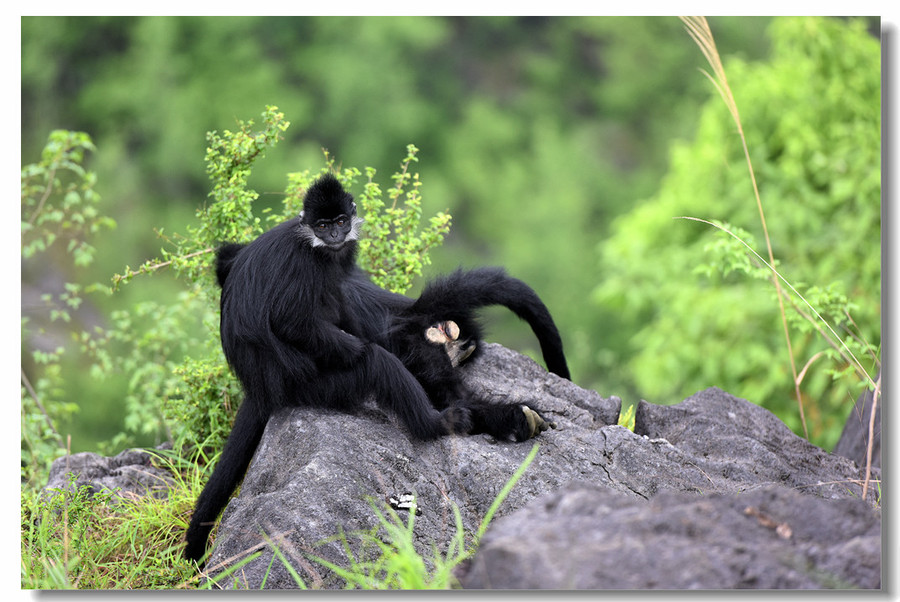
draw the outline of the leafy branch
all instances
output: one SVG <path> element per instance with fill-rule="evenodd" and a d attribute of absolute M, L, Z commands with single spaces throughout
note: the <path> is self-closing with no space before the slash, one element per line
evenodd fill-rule
<path fill-rule="evenodd" d="M 410 286 L 414 277 L 422 274 L 423 267 L 431 263 L 428 254 L 431 248 L 440 245 L 450 228 L 451 216 L 444 212 L 439 212 L 429 219 L 429 224 L 420 230 L 422 214 L 419 174 L 409 172 L 410 163 L 419 161 L 416 155 L 419 149 L 411 144 L 407 146 L 407 157 L 401 162 L 400 171 L 391 176 L 396 184 L 388 191 L 389 207 L 383 202 L 381 188 L 374 181 L 375 169 L 366 168 L 367 181 L 359 201 L 365 211 L 366 219 L 364 230 L 366 237 L 360 241 L 360 263 L 378 285 L 396 292 L 405 292 Z M 402 206 L 397 205 L 402 197 Z"/>
<path fill-rule="evenodd" d="M 209 255 L 222 241 L 247 242 L 262 232 L 261 220 L 253 215 L 252 204 L 260 195 L 247 186 L 253 163 L 264 155 L 267 149 L 275 146 L 290 124 L 276 106 L 268 106 L 262 115 L 263 129 L 255 132 L 253 120 L 239 121 L 237 131 L 224 130 L 220 136 L 215 130 L 207 133 L 206 170 L 213 186 L 208 196 L 213 200 L 197 209 L 199 225 L 187 228 L 188 234 L 174 242 L 174 250 L 162 249 L 162 258 L 155 258 L 144 263 L 135 270 L 126 266 L 124 273 L 113 276 L 113 289 L 139 275 L 151 274 L 164 267 L 171 267 L 190 281 L 196 281 L 211 273 Z"/>

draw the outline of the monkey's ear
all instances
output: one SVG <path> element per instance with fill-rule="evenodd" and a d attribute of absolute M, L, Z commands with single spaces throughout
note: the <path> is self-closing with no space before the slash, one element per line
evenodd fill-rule
<path fill-rule="evenodd" d="M 304 220 L 304 212 L 305 211 L 301 210 L 298 217 L 299 217 L 299 219 L 302 223 Z"/>
<path fill-rule="evenodd" d="M 357 206 L 354 200 L 351 203 L 351 217 L 356 215 L 357 213 L 356 208 L 357 210 Z"/>

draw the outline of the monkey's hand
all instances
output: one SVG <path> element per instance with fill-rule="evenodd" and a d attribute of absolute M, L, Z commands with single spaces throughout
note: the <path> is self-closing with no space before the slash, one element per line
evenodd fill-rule
<path fill-rule="evenodd" d="M 305 345 L 305 349 L 313 358 L 317 366 L 323 369 L 348 369 L 356 365 L 367 351 L 368 343 L 357 337 L 329 323 L 322 325 L 321 334 L 313 344 L 308 340 Z"/>
<path fill-rule="evenodd" d="M 450 320 L 435 324 L 427 329 L 425 333 L 426 339 L 430 342 L 437 345 L 443 345 L 453 367 L 457 367 L 469 357 L 475 350 L 475 343 L 469 339 L 460 339 L 460 329 L 456 322 Z"/>
<path fill-rule="evenodd" d="M 525 405 L 520 406 L 525 416 L 529 429 L 529 438 L 534 437 L 550 428 L 556 428 L 556 424 L 554 422 L 545 420 L 538 412 Z"/>

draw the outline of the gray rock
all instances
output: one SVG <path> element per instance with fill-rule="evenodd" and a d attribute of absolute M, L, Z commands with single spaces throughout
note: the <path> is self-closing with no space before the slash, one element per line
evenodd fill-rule
<path fill-rule="evenodd" d="M 810 494 L 831 498 L 861 495 L 862 474 L 858 466 L 839 456 L 830 454 L 793 433 L 784 423 L 768 410 L 715 388 L 710 388 L 696 394 L 676 405 L 664 406 L 641 402 L 636 410 L 635 431 L 652 439 L 663 438 L 685 458 L 685 467 L 693 465 L 704 472 L 716 486 L 701 491 L 740 491 L 754 485 L 773 483 L 789 486 Z M 870 492 L 874 498 L 876 491 L 870 484 Z"/>
<path fill-rule="evenodd" d="M 120 497 L 152 495 L 162 498 L 166 496 L 173 481 L 171 473 L 152 464 L 153 455 L 140 449 L 129 449 L 113 457 L 107 457 L 91 452 L 82 452 L 57 458 L 52 464 L 46 489 L 71 489 L 70 474 L 75 476 L 74 484 L 77 488 L 88 486 L 94 492 L 106 489 L 114 491 Z"/>
<path fill-rule="evenodd" d="M 762 589 L 881 588 L 881 514 L 859 499 L 828 500 L 779 486 L 768 486 L 737 494 L 713 493 L 701 496 L 663 491 L 647 502 L 597 485 L 578 482 L 534 501 L 525 508 L 494 522 L 482 541 L 475 559 L 459 573 L 462 587 L 484 589 Z"/>
<path fill-rule="evenodd" d="M 851 499 L 860 495 L 860 469 L 848 459 L 833 456 L 795 436 L 770 412 L 713 388 L 672 407 L 642 403 L 637 410 L 637 433 L 615 425 L 621 403 L 617 398 L 605 398 L 546 372 L 533 361 L 497 345 L 487 345 L 484 354 L 465 369 L 467 382 L 481 395 L 498 402 L 533 404 L 558 425 L 528 443 L 499 442 L 485 436 L 451 437 L 427 443 L 412 440 L 393 418 L 370 405 L 354 416 L 313 409 L 285 409 L 271 419 L 238 496 L 230 502 L 222 517 L 208 569 L 212 575 L 259 550 L 262 555 L 240 568 L 224 586 L 287 588 L 298 586 L 280 561 L 273 561 L 269 542 L 274 541 L 308 586 L 340 587 L 341 581 L 306 555 L 313 554 L 346 567 L 344 545 L 333 537 L 342 531 L 353 545 L 353 531 L 372 529 L 377 523 L 372 505 L 409 493 L 417 495 L 416 546 L 427 557 L 434 546 L 443 551 L 455 532 L 454 506 L 458 507 L 465 532 L 474 533 L 500 490 L 537 443 L 540 452 L 495 515 L 504 516 L 572 482 L 586 482 L 621 499 L 647 500 L 665 492 L 688 492 L 692 494 L 734 494 L 774 484 L 791 487 L 802 494 L 832 500 Z"/>

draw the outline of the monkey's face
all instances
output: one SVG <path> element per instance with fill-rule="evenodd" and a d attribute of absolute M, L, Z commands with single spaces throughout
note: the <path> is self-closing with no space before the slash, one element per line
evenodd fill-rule
<path fill-rule="evenodd" d="M 358 238 L 353 217 L 341 214 L 332 219 L 320 219 L 310 226 L 314 237 L 311 242 L 314 247 L 323 245 L 333 250 L 340 250 L 348 241 L 354 241 Z"/>
<path fill-rule="evenodd" d="M 311 247 L 324 250 L 339 251 L 345 248 L 354 246 L 359 237 L 359 228 L 363 222 L 362 218 L 340 214 L 333 218 L 326 218 L 318 219 L 311 223 L 306 223 L 303 219 L 303 214 L 301 214 L 300 226 L 299 230 L 302 236 Z"/>

